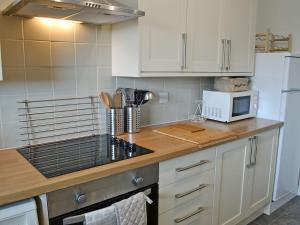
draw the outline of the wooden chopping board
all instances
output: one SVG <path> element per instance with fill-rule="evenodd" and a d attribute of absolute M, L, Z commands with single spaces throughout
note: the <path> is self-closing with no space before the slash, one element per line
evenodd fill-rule
<path fill-rule="evenodd" d="M 204 146 L 210 143 L 215 142 L 226 140 L 229 140 L 235 137 L 233 133 L 220 130 L 212 128 L 205 127 L 205 128 L 199 125 L 186 122 L 188 123 L 180 123 L 163 127 L 153 130 L 154 132 L 162 134 L 171 137 L 186 141 L 202 146 Z"/>

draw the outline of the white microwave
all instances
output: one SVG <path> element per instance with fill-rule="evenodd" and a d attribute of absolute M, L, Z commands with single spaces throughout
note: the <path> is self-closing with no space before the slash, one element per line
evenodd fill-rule
<path fill-rule="evenodd" d="M 257 113 L 258 101 L 258 92 L 254 91 L 234 92 L 230 92 L 212 91 L 205 90 L 203 93 L 202 116 L 206 118 L 218 121 L 225 122 L 230 122 L 244 119 L 248 118 L 255 117 Z"/>

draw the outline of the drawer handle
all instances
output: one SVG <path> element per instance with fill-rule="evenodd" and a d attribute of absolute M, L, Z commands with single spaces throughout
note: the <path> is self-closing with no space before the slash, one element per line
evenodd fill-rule
<path fill-rule="evenodd" d="M 207 186 L 206 184 L 202 184 L 197 187 L 191 190 L 187 191 L 183 193 L 181 193 L 175 194 L 175 198 L 179 198 L 178 199 L 186 196 L 195 192 L 203 189 L 207 187 Z"/>
<path fill-rule="evenodd" d="M 174 221 L 175 223 L 179 223 L 184 221 L 206 210 L 204 209 L 206 208 L 201 207 L 200 206 L 197 210 L 187 215 L 180 218 L 176 218 Z"/>
<path fill-rule="evenodd" d="M 181 168 L 176 168 L 176 172 L 180 172 L 191 169 L 195 167 L 196 167 L 206 164 L 210 162 L 209 160 L 201 160 L 201 161 L 192 165 Z"/>

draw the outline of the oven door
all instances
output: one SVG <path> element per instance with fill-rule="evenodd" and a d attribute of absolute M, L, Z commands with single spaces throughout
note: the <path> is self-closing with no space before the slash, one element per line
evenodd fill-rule
<path fill-rule="evenodd" d="M 90 212 L 104 208 L 109 206 L 115 203 L 130 197 L 131 196 L 138 193 L 139 192 L 145 192 L 148 196 L 153 202 L 152 204 L 147 204 L 147 224 L 150 225 L 158 225 L 158 184 L 153 184 L 153 185 L 145 187 L 129 193 L 106 200 L 84 208 L 73 211 L 69 213 L 52 218 L 49 221 L 49 225 L 84 225 L 84 214 Z"/>

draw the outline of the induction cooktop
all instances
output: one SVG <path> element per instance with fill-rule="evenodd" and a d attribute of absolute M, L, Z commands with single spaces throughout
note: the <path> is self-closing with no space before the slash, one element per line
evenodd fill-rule
<path fill-rule="evenodd" d="M 48 178 L 54 177 L 90 168 L 116 162 L 151 153 L 154 151 L 147 149 L 117 138 L 107 134 L 102 135 L 97 135 L 72 139 L 44 144 L 24 147 L 18 149 L 18 152 L 24 157 L 41 173 Z"/>

